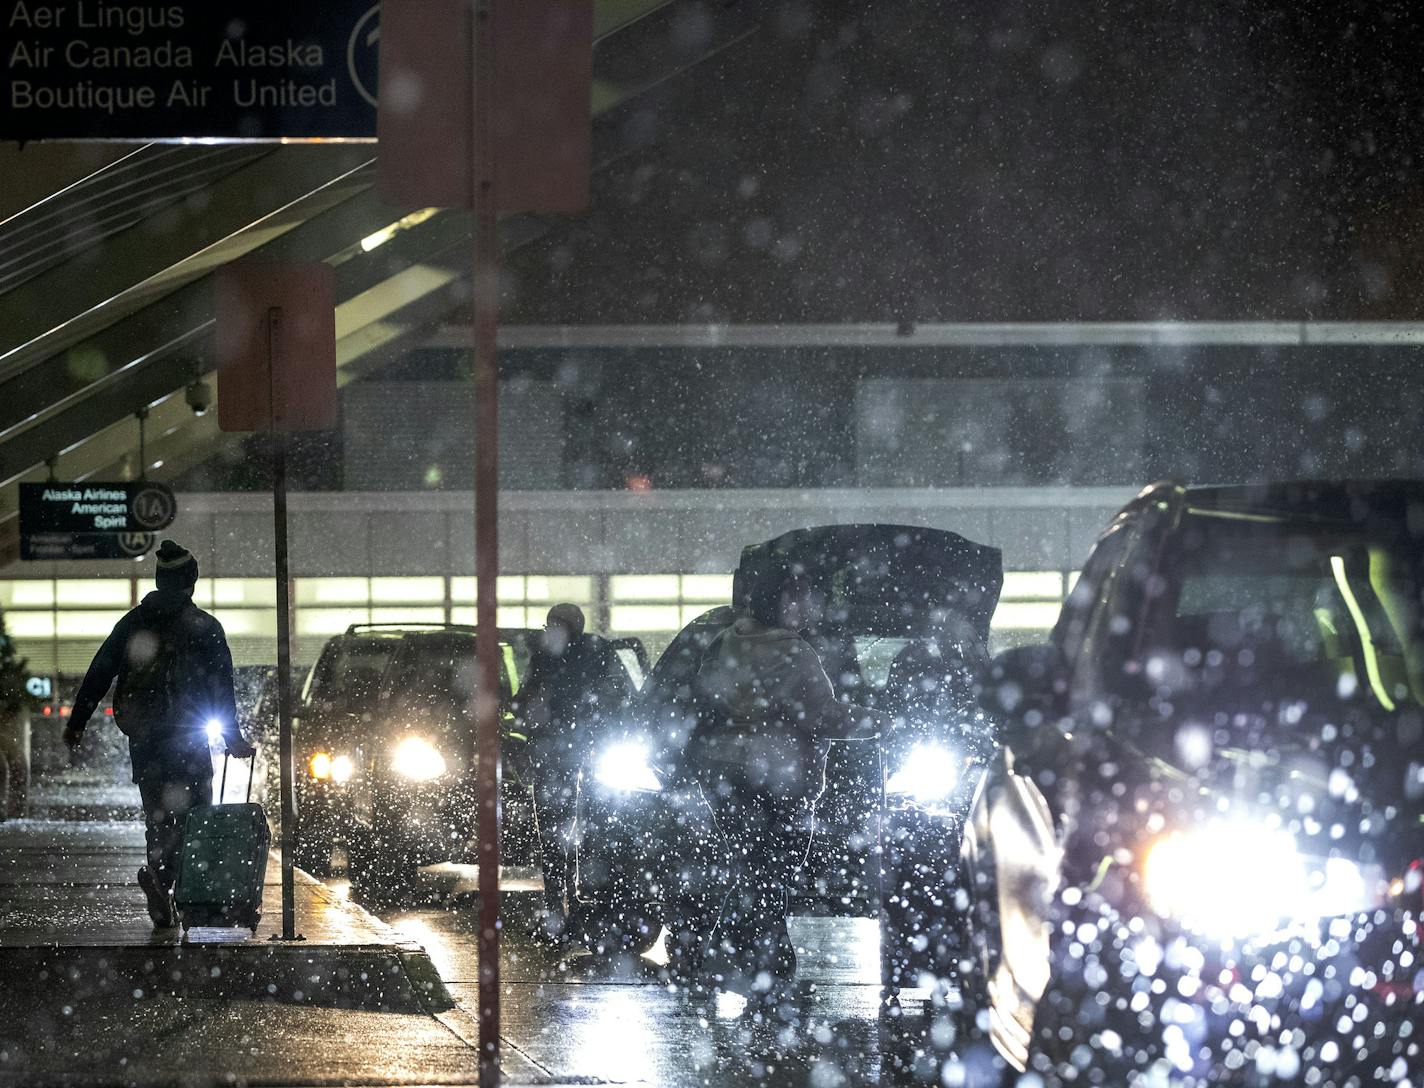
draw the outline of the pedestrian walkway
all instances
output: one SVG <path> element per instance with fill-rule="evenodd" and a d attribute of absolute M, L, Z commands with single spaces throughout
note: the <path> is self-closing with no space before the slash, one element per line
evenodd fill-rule
<path fill-rule="evenodd" d="M 178 930 L 154 931 L 134 877 L 144 861 L 143 827 L 130 822 L 19 821 L 0 825 L 0 947 L 177 945 L 180 939 Z M 309 946 L 384 946 L 417 949 L 376 918 L 299 870 L 296 874 L 296 899 L 299 930 Z M 267 872 L 262 923 L 254 940 L 247 930 L 194 930 L 189 938 L 195 944 L 265 943 L 281 929 L 280 865 L 274 852 Z"/>
<path fill-rule="evenodd" d="M 153 931 L 134 877 L 143 859 L 143 828 L 137 823 L 22 820 L 0 826 L 0 1085 L 274 1081 L 285 1083 L 470 1083 L 476 1066 L 468 1029 L 423 950 L 363 910 L 298 871 L 297 914 L 301 943 L 276 943 L 270 939 L 280 926 L 280 868 L 274 857 L 269 869 L 260 931 L 194 930 L 185 944 L 177 931 Z"/>

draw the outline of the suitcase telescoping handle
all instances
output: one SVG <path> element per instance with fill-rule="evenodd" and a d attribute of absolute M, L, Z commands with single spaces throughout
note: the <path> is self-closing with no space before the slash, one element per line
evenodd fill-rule
<path fill-rule="evenodd" d="M 222 800 L 225 796 L 225 786 L 228 762 L 231 757 L 225 750 L 223 767 L 218 796 L 218 803 L 222 803 Z M 249 779 L 246 796 L 246 803 L 251 803 L 251 796 L 255 772 L 255 751 L 250 758 Z"/>

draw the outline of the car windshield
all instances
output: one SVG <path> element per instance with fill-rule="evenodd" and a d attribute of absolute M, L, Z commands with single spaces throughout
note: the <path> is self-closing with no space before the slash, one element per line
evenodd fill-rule
<path fill-rule="evenodd" d="M 399 635 L 347 635 L 333 641 L 322 655 L 309 677 L 301 704 L 305 713 L 324 712 L 361 713 L 369 709 L 377 693 L 381 676 L 400 644 Z"/>
<path fill-rule="evenodd" d="M 1424 660 L 1418 556 L 1404 546 L 1333 523 L 1193 511 L 1184 524 L 1169 607 L 1162 610 L 1150 636 L 1155 648 L 1176 653 L 1187 668 L 1250 673 L 1275 686 L 1287 686 L 1302 697 L 1332 693 L 1341 698 L 1363 697 L 1390 711 L 1405 702 L 1419 703 L 1424 692 Z"/>
<path fill-rule="evenodd" d="M 473 712 L 471 701 L 477 686 L 477 671 L 474 636 L 470 634 L 437 633 L 406 636 L 382 683 L 383 710 L 389 714 L 434 714 L 442 717 Z"/>

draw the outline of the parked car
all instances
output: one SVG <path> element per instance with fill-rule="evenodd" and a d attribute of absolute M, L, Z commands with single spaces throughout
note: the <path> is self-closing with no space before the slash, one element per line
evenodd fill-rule
<path fill-rule="evenodd" d="M 331 762 L 322 768 L 315 752 L 307 769 L 314 779 L 321 768 L 329 771 L 324 787 L 329 810 L 347 846 L 349 876 L 357 892 L 383 898 L 399 896 L 413 884 L 417 867 L 441 861 L 461 861 L 475 857 L 476 809 L 474 695 L 477 687 L 476 630 L 468 626 L 403 627 L 387 658 L 368 709 L 356 714 L 346 705 L 350 765 L 337 765 L 345 751 L 325 751 Z M 511 711 L 512 700 L 528 670 L 533 645 L 540 632 L 505 628 L 501 635 L 500 703 L 503 753 L 501 851 L 507 865 L 533 864 L 537 852 L 530 785 L 522 776 L 524 736 Z M 645 652 L 636 640 L 620 641 L 615 666 L 629 670 L 630 680 Z M 356 628 L 347 635 L 367 635 L 373 628 Z"/>
<path fill-rule="evenodd" d="M 294 716 L 294 732 L 298 822 L 296 864 L 314 875 L 323 876 L 330 872 L 334 848 L 348 849 L 352 832 L 351 787 L 373 716 L 382 676 L 406 634 L 412 628 L 399 625 L 356 624 L 325 644 L 303 687 Z"/>
<path fill-rule="evenodd" d="M 891 987 L 922 958 L 940 950 L 907 930 L 923 912 L 906 875 L 918 866 L 938 865 L 941 851 L 957 856 L 956 835 L 972 791 L 974 753 L 993 742 L 989 723 L 971 704 L 964 716 L 935 721 L 898 715 L 884 687 L 893 663 L 909 648 L 929 640 L 950 613 L 968 618 L 984 641 L 1003 581 L 1000 553 L 947 531 L 891 525 L 843 525 L 797 531 L 744 550 L 734 582 L 733 601 L 699 617 L 679 634 L 654 667 L 624 730 L 614 731 L 594 756 L 580 782 L 578 897 L 587 937 L 596 949 L 642 950 L 667 922 L 676 946 L 693 943 L 719 899 L 715 873 L 719 838 L 712 814 L 681 759 L 699 714 L 692 686 L 705 652 L 762 585 L 806 578 L 825 599 L 825 616 L 806 634 L 842 700 L 877 711 L 888 726 L 878 741 L 834 742 L 826 753 L 816 830 L 797 896 L 838 912 L 880 913 L 885 926 L 885 976 Z M 885 854 L 888 895 L 882 896 L 876 846 L 881 839 L 893 847 Z M 934 854 L 920 844 L 922 836 L 936 842 Z M 886 769 L 893 796 L 885 805 Z M 938 901 L 942 891 L 929 887 L 924 894 Z M 940 829 L 938 836 L 925 836 L 926 824 Z M 919 773 L 926 766 L 937 768 L 938 777 Z M 966 746 L 966 730 L 978 735 Z"/>
<path fill-rule="evenodd" d="M 959 1047 L 972 1067 L 992 1058 L 1047 1084 L 1390 1083 L 1424 1068 L 1424 975 L 1420 974 L 1424 867 L 1424 483 L 1303 483 L 1255 487 L 1152 486 L 1121 512 L 1098 540 L 1046 646 L 1012 650 L 997 659 L 988 703 L 1003 719 L 1003 744 L 976 795 L 962 852 L 972 899 Z"/>

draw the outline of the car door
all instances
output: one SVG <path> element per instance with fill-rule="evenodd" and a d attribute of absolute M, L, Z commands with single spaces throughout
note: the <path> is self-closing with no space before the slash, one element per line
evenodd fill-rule
<path fill-rule="evenodd" d="M 1050 913 L 1063 881 L 1064 838 L 1069 829 L 1072 783 L 1067 737 L 1053 720 L 1029 729 L 1006 729 L 1004 748 L 997 754 L 975 800 L 963 850 L 975 897 L 972 950 L 980 963 L 983 992 L 968 998 L 988 1005 L 990 1042 L 1020 1071 L 1026 1066 L 1038 1005 L 1047 990 L 1052 974 Z M 1053 650 L 1069 680 L 1069 700 L 1049 717 L 1082 710 L 1081 701 L 1096 685 L 1097 656 L 1115 629 L 1113 603 L 1122 571 L 1130 564 L 1140 527 L 1133 517 L 1121 517 L 1099 539 L 1052 635 Z"/>

